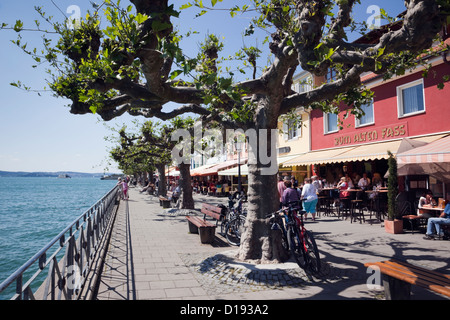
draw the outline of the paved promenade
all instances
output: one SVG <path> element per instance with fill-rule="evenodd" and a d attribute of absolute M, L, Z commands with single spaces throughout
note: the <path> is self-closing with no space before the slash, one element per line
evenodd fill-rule
<path fill-rule="evenodd" d="M 339 220 L 335 217 L 323 217 L 307 222 L 307 228 L 313 231 L 320 251 L 323 263 L 323 274 L 317 278 L 309 278 L 293 261 L 281 264 L 255 265 L 234 260 L 236 247 L 231 246 L 217 232 L 214 244 L 201 244 L 198 234 L 189 234 L 186 219 L 182 210 L 161 208 L 157 197 L 139 193 L 137 189 L 130 189 L 130 201 L 122 201 L 119 208 L 97 296 L 98 300 L 149 300 L 157 299 L 198 300 L 223 299 L 227 300 L 316 299 L 336 300 L 349 299 L 371 300 L 384 298 L 383 289 L 369 289 L 366 283 L 370 275 L 364 267 L 364 263 L 394 258 L 450 274 L 450 241 L 426 241 L 420 233 L 407 233 L 396 235 L 387 234 L 379 223 L 352 223 L 348 220 Z M 438 295 L 412 285 L 412 299 L 446 299 Z M 195 194 L 196 209 L 200 209 L 202 201 L 213 204 L 225 203 L 226 199 Z"/>

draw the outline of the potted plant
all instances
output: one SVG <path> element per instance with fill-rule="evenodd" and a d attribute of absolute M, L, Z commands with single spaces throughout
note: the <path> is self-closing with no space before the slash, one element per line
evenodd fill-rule
<path fill-rule="evenodd" d="M 403 233 L 403 221 L 399 215 L 397 209 L 396 198 L 398 194 L 397 166 L 397 162 L 395 158 L 389 150 L 388 152 L 389 157 L 388 162 L 388 170 L 389 174 L 388 179 L 388 192 L 387 196 L 388 200 L 388 219 L 384 221 L 384 224 L 386 232 L 396 234 Z"/>

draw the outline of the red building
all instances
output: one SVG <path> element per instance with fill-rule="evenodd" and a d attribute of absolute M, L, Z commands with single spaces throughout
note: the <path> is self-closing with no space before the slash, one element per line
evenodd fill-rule
<path fill-rule="evenodd" d="M 422 77 L 423 69 L 408 71 L 402 76 L 385 81 L 379 76 L 371 73 L 366 75 L 362 78 L 364 84 L 374 92 L 373 103 L 364 106 L 365 115 L 360 119 L 351 114 L 345 119 L 348 106 L 342 106 L 339 115 L 325 113 L 320 110 L 311 110 L 310 115 L 310 141 L 311 151 L 289 162 L 289 165 L 312 165 L 312 173 L 320 176 L 330 182 L 336 182 L 341 177 L 347 174 L 355 180 L 365 172 L 371 177 L 378 176 L 383 178 L 388 168 L 387 163 L 388 151 L 396 154 L 437 140 L 450 135 L 450 82 L 445 83 L 444 87 L 440 89 L 438 84 L 443 82 L 443 77 L 450 74 L 450 65 L 441 57 L 436 57 L 429 61 L 432 66 L 426 78 Z M 409 191 L 413 188 L 432 190 L 436 197 L 444 197 L 445 193 L 450 191 L 450 185 L 446 185 L 434 178 L 427 176 L 408 176 L 400 178 L 400 189 Z M 338 123 L 338 116 L 342 121 L 342 128 Z"/>
<path fill-rule="evenodd" d="M 369 143 L 380 142 L 407 137 L 418 137 L 433 134 L 450 132 L 450 124 L 448 120 L 450 116 L 450 83 L 446 84 L 443 89 L 439 89 L 438 85 L 445 75 L 450 75 L 450 65 L 445 63 L 441 58 L 436 58 L 427 78 L 422 78 L 422 70 L 415 70 L 414 73 L 383 82 L 381 78 L 370 75 L 366 76 L 365 84 L 374 91 L 373 105 L 366 107 L 368 111 L 361 123 L 352 115 L 343 121 L 343 129 L 339 131 L 337 126 L 328 123 L 333 116 L 324 115 L 321 110 L 311 110 L 311 151 L 316 150 Z M 343 120 L 347 108 L 343 107 L 340 116 Z"/>

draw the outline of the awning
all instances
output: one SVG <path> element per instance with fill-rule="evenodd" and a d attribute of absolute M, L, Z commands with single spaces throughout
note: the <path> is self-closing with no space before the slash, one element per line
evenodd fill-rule
<path fill-rule="evenodd" d="M 176 170 L 173 170 L 169 172 L 168 175 L 169 176 L 176 177 L 180 176 L 180 171 Z"/>
<path fill-rule="evenodd" d="M 177 169 L 176 167 L 171 167 L 166 170 L 165 171 L 165 175 L 167 176 L 171 176 L 176 177 L 180 175 L 180 173 Z"/>
<path fill-rule="evenodd" d="M 236 166 L 234 167 L 226 170 L 222 170 L 218 172 L 218 175 L 223 176 L 237 176 L 238 174 L 238 166 Z M 242 164 L 241 167 L 241 176 L 248 175 L 248 165 L 246 164 Z"/>
<path fill-rule="evenodd" d="M 445 135 L 432 135 L 434 136 L 429 136 L 414 138 L 405 138 L 401 139 L 355 146 L 315 151 L 309 152 L 294 159 L 283 163 L 283 166 L 323 164 L 332 163 L 373 160 L 380 159 L 388 159 L 388 151 L 391 151 L 393 155 L 425 144 L 436 140 L 443 137 Z"/>
<path fill-rule="evenodd" d="M 294 155 L 282 156 L 278 157 L 277 160 L 279 166 L 286 162 L 296 158 L 300 155 L 296 154 L 298 155 Z"/>
<path fill-rule="evenodd" d="M 217 164 L 207 164 L 202 166 L 201 166 L 190 170 L 190 175 L 193 176 L 199 176 L 203 175 L 204 172 L 208 169 L 216 165 Z"/>
<path fill-rule="evenodd" d="M 222 163 L 216 164 L 204 170 L 200 175 L 213 175 L 218 174 L 219 171 L 230 167 L 237 166 L 238 160 L 230 160 Z"/>
<path fill-rule="evenodd" d="M 397 156 L 397 168 L 398 166 L 397 174 L 400 175 L 426 174 L 434 177 L 442 181 L 450 181 L 450 136 L 447 136 L 427 144 L 399 154 Z"/>
<path fill-rule="evenodd" d="M 304 165 L 321 164 L 332 163 L 333 161 L 331 160 L 333 157 L 355 148 L 354 146 L 352 147 L 339 148 L 323 150 L 316 151 L 312 151 L 296 157 L 294 159 L 283 162 L 282 165 L 284 167 L 297 166 Z"/>

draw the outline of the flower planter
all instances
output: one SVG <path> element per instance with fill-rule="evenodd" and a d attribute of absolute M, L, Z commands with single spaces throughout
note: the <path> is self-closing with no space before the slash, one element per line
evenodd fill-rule
<path fill-rule="evenodd" d="M 401 220 L 394 219 L 396 220 L 384 220 L 384 224 L 385 230 L 387 233 L 395 234 L 399 234 L 403 233 L 403 220 L 399 219 Z"/>

